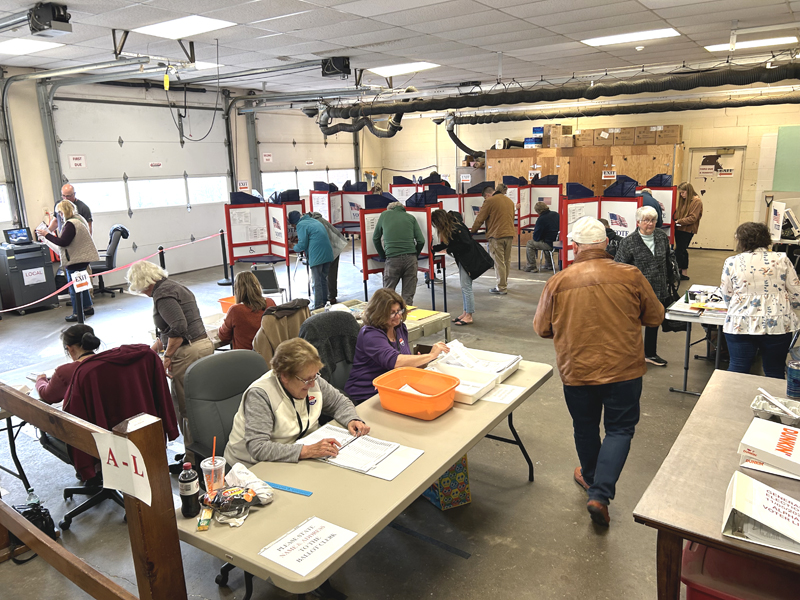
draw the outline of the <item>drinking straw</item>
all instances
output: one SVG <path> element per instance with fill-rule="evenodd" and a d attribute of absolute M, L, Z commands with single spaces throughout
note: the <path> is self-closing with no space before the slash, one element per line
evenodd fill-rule
<path fill-rule="evenodd" d="M 212 467 L 216 466 L 215 465 L 216 447 L 216 436 L 213 437 L 212 457 Z"/>

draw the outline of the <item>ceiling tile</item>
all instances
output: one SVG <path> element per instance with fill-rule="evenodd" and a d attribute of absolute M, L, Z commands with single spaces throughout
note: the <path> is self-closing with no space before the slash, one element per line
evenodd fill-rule
<path fill-rule="evenodd" d="M 451 0 L 361 0 L 354 2 L 348 2 L 337 6 L 336 10 L 342 11 L 363 17 L 368 17 L 423 7 L 449 2 Z"/>
<path fill-rule="evenodd" d="M 325 26 L 305 28 L 291 33 L 294 36 L 312 40 L 325 40 L 335 34 L 336 38 L 371 31 L 378 31 L 388 29 L 393 26 L 367 19 L 357 19 L 337 23 L 335 31 L 332 31 L 330 27 Z"/>
<path fill-rule="evenodd" d="M 202 15 L 206 12 L 236 6 L 252 0 L 148 0 L 147 5 L 152 7 L 179 12 Z"/>
<path fill-rule="evenodd" d="M 340 12 L 330 9 L 319 9 L 288 16 L 275 18 L 254 22 L 249 25 L 253 27 L 277 32 L 288 33 L 309 28 L 329 27 L 329 34 L 335 31 L 340 23 L 357 20 L 356 16 Z"/>
<path fill-rule="evenodd" d="M 545 53 L 560 52 L 587 48 L 587 46 L 577 41 L 566 41 L 562 42 L 544 44 L 537 47 L 531 47 L 527 49 L 509 52 L 510 56 L 527 58 Z M 559 39 L 566 39 L 559 36 Z"/>
<path fill-rule="evenodd" d="M 67 60 L 102 55 L 103 58 L 92 62 L 103 62 L 115 59 L 110 44 L 105 54 L 101 53 L 98 49 L 75 45 L 71 46 L 67 45 L 57 48 L 36 53 L 36 56 L 50 58 L 60 60 Z"/>
<path fill-rule="evenodd" d="M 403 26 L 433 21 L 443 21 L 451 29 L 458 26 L 451 23 L 461 15 L 474 15 L 484 12 L 490 12 L 490 8 L 472 0 L 452 0 L 447 2 L 372 17 L 376 20 L 398 26 Z"/>
<path fill-rule="evenodd" d="M 579 14 L 581 18 L 577 19 L 574 11 L 554 13 L 554 14 L 538 16 L 527 20 L 541 27 L 547 27 L 556 32 L 555 26 L 575 23 L 576 20 L 587 22 L 597 19 L 606 19 L 612 17 L 624 16 L 627 20 L 629 16 L 638 13 L 648 13 L 652 18 L 652 13 L 650 13 L 636 1 L 631 0 L 623 2 L 619 2 L 582 9 Z"/>
<path fill-rule="evenodd" d="M 553 35 L 544 29 L 535 26 L 524 21 L 519 22 L 528 25 L 528 28 L 510 32 L 504 32 L 500 35 L 494 34 L 489 34 L 479 37 L 461 37 L 456 39 L 470 45 L 487 49 L 495 49 L 488 46 L 511 42 L 528 41 L 535 38 Z M 505 24 L 497 24 L 501 27 Z"/>
<path fill-rule="evenodd" d="M 187 16 L 183 13 L 152 8 L 145 5 L 133 5 L 128 7 L 99 14 L 82 20 L 83 23 L 112 28 L 130 30 Z"/>
<path fill-rule="evenodd" d="M 265 51 L 308 41 L 301 38 L 294 37 L 283 34 L 273 34 L 271 35 L 264 35 L 260 37 L 247 39 L 240 42 L 229 42 L 225 45 L 229 47 L 252 51 Z"/>
<path fill-rule="evenodd" d="M 667 19 L 686 17 L 697 15 L 713 13 L 727 15 L 729 11 L 780 4 L 785 8 L 786 4 L 786 0 L 718 0 L 714 1 L 698 2 L 692 5 L 688 5 L 666 8 L 654 11 L 661 17 Z"/>
<path fill-rule="evenodd" d="M 540 29 L 527 21 L 516 19 L 495 23 L 487 24 L 466 28 L 460 28 L 456 30 L 437 32 L 437 36 L 448 39 L 464 41 L 470 40 L 473 38 L 484 38 L 490 36 L 499 36 L 504 39 L 507 35 L 519 32 L 532 31 L 537 31 Z"/>
<path fill-rule="evenodd" d="M 642 12 L 626 16 L 622 25 L 623 18 L 618 17 L 597 18 L 587 22 L 581 20 L 568 24 L 552 26 L 547 29 L 552 31 L 573 37 L 584 39 L 624 33 L 662 29 L 671 27 L 668 23 L 649 12 Z M 600 33 L 598 30 L 611 31 L 611 33 Z M 581 36 L 575 36 L 578 32 Z"/>
<path fill-rule="evenodd" d="M 125 0 L 69 0 L 67 6 L 70 13 L 77 11 L 94 15 L 103 13 L 128 7 L 135 3 Z M 31 6 L 32 2 L 28 1 L 26 6 Z"/>
<path fill-rule="evenodd" d="M 576 11 L 575 14 L 576 21 L 580 20 L 580 15 L 583 10 L 593 7 L 606 5 L 609 0 L 541 0 L 536 2 L 530 2 L 504 9 L 504 12 L 516 17 L 525 19 L 569 11 Z"/>
<path fill-rule="evenodd" d="M 785 2 L 780 4 L 764 6 L 757 8 L 750 8 L 734 10 L 716 11 L 706 14 L 675 17 L 668 20 L 671 26 L 678 28 L 706 23 L 715 23 L 727 21 L 730 26 L 730 20 L 739 20 L 738 27 L 743 28 L 787 22 L 795 20 L 790 15 L 788 7 Z"/>
<path fill-rule="evenodd" d="M 240 25 L 229 27 L 223 29 L 196 35 L 192 37 L 193 41 L 210 43 L 214 44 L 218 41 L 222 46 L 231 43 L 264 36 L 267 34 L 261 29 Z"/>
<path fill-rule="evenodd" d="M 449 31 L 458 30 L 499 23 L 510 23 L 514 21 L 514 18 L 500 11 L 485 12 L 455 15 L 446 19 L 435 19 L 425 22 L 409 25 L 405 28 L 415 31 L 426 33 L 433 33 L 438 34 L 445 31 Z"/>
<path fill-rule="evenodd" d="M 242 24 L 251 24 L 256 21 L 298 13 L 315 9 L 312 5 L 296 0 L 257 0 L 230 7 L 203 13 L 206 17 L 232 21 Z"/>
<path fill-rule="evenodd" d="M 363 33 L 342 37 L 337 37 L 326 40 L 329 42 L 354 47 L 358 47 L 365 45 L 378 44 L 382 42 L 389 42 L 395 40 L 416 37 L 420 34 L 398 27 L 379 31 L 367 31 Z"/>
<path fill-rule="evenodd" d="M 652 10 L 670 8 L 695 4 L 698 0 L 638 0 L 641 4 Z"/>

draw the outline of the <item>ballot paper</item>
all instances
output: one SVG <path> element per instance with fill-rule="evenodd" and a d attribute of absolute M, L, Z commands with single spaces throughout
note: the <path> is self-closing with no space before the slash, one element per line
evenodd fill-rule
<path fill-rule="evenodd" d="M 504 404 L 509 404 L 518 398 L 523 393 L 526 388 L 524 387 L 516 386 L 505 384 L 497 384 L 491 391 L 484 395 L 481 399 L 486 401 Z"/>
<path fill-rule="evenodd" d="M 330 558 L 356 536 L 355 532 L 345 529 L 314 516 L 308 519 L 277 540 L 262 549 L 259 555 L 280 565 L 304 577 Z"/>
<path fill-rule="evenodd" d="M 335 438 L 341 445 L 337 456 L 318 460 L 360 472 L 366 473 L 374 468 L 389 455 L 399 448 L 399 444 L 380 440 L 370 436 L 354 437 L 346 430 L 329 423 L 296 442 L 296 444 L 311 445 L 327 438 Z"/>
<path fill-rule="evenodd" d="M 522 356 L 496 353 L 491 353 L 497 357 L 497 361 L 483 358 L 479 358 L 458 340 L 454 340 L 446 344 L 451 351 L 440 358 L 439 363 L 448 366 L 475 370 L 483 372 L 494 373 L 499 373 L 509 368 L 516 362 L 522 360 Z"/>
<path fill-rule="evenodd" d="M 419 391 L 414 388 L 409 384 L 405 384 L 398 390 L 404 392 L 422 396 L 428 396 L 428 394 L 425 394 Z"/>

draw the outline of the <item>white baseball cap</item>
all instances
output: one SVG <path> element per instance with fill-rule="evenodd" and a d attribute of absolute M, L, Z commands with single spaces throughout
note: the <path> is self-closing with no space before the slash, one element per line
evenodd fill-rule
<path fill-rule="evenodd" d="M 574 223 L 572 230 L 567 236 L 577 244 L 591 244 L 604 242 L 607 238 L 605 226 L 598 220 L 589 216 L 583 216 Z"/>

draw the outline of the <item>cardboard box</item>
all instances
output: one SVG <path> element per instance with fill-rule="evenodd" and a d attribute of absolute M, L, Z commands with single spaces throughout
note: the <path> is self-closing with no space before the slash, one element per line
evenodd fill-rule
<path fill-rule="evenodd" d="M 542 139 L 542 148 L 559 148 L 559 136 L 551 136 L 545 135 Z"/>
<path fill-rule="evenodd" d="M 609 146 L 613 145 L 614 135 L 608 128 L 604 129 L 594 129 L 594 137 L 593 146 Z"/>
<path fill-rule="evenodd" d="M 465 454 L 435 482 L 428 489 L 423 492 L 423 496 L 442 511 L 471 503 L 471 496 L 468 475 L 467 455 Z"/>
<path fill-rule="evenodd" d="M 616 128 L 614 132 L 614 145 L 635 145 L 635 127 L 626 127 L 624 128 Z"/>
<path fill-rule="evenodd" d="M 647 126 L 635 128 L 635 145 L 652 145 L 656 144 L 656 132 L 655 127 Z"/>
<path fill-rule="evenodd" d="M 594 146 L 594 131 L 591 129 L 584 129 L 582 130 L 576 130 L 574 134 L 574 146 L 579 147 Z"/>
<path fill-rule="evenodd" d="M 562 125 L 561 128 L 561 134 L 562 136 L 573 135 L 573 127 L 569 125 Z"/>
<path fill-rule="evenodd" d="M 682 125 L 665 125 L 656 130 L 656 144 L 677 144 L 682 142 Z"/>
<path fill-rule="evenodd" d="M 543 126 L 543 138 L 556 138 L 562 135 L 562 126 L 559 124 L 548 124 Z"/>
<path fill-rule="evenodd" d="M 569 148 L 574 147 L 574 140 L 572 135 L 561 135 L 558 142 L 560 148 Z"/>

